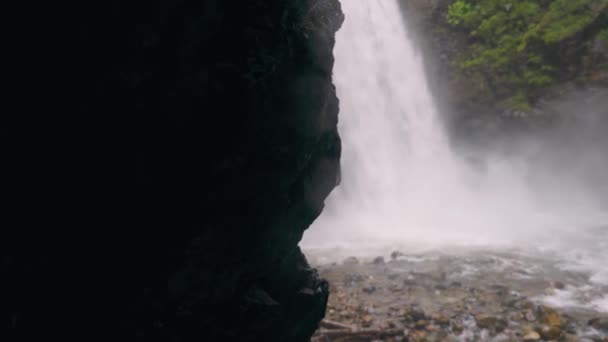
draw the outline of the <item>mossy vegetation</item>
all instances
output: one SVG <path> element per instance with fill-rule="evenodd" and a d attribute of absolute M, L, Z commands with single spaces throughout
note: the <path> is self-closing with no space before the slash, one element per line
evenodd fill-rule
<path fill-rule="evenodd" d="M 449 6 L 446 19 L 449 24 L 466 31 L 471 39 L 470 48 L 460 62 L 461 67 L 481 74 L 501 92 L 500 96 L 506 98 L 505 103 L 512 108 L 526 111 L 530 109 L 530 104 L 538 90 L 552 84 L 559 75 L 563 61 L 559 61 L 560 49 L 564 43 L 589 27 L 608 6 L 608 0 L 456 0 Z M 606 28 L 602 34 L 606 36 Z"/>

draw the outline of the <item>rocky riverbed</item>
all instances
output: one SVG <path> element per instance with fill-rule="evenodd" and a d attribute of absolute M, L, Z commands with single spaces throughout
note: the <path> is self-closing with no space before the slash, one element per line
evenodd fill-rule
<path fill-rule="evenodd" d="M 608 342 L 608 285 L 594 283 L 587 272 L 565 269 L 556 262 L 515 253 L 499 253 L 487 251 L 465 252 L 438 252 L 418 254 L 407 254 L 395 251 L 388 255 L 374 258 L 345 258 L 340 262 L 327 262 L 327 255 L 318 251 L 308 253 L 308 257 L 330 283 L 330 297 L 325 320 L 312 341 L 557 341 Z"/>

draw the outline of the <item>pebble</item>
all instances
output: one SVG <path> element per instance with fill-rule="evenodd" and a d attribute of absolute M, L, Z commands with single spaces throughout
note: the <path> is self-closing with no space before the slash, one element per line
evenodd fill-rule
<path fill-rule="evenodd" d="M 464 328 L 462 324 L 460 323 L 454 323 L 451 328 L 451 329 L 456 335 L 460 335 L 463 332 Z"/>
<path fill-rule="evenodd" d="M 560 328 L 555 326 L 549 326 L 545 325 L 541 327 L 540 332 L 541 337 L 546 340 L 554 340 L 559 338 L 562 334 L 562 332 Z"/>
<path fill-rule="evenodd" d="M 441 291 L 447 290 L 448 287 L 446 285 L 442 284 L 435 285 L 434 289 Z"/>
<path fill-rule="evenodd" d="M 477 325 L 479 327 L 482 329 L 486 329 L 490 330 L 495 333 L 500 333 L 505 330 L 509 323 L 503 319 L 498 318 L 494 316 L 489 316 L 481 315 L 476 317 Z"/>
<path fill-rule="evenodd" d="M 559 313 L 555 310 L 546 306 L 540 306 L 538 310 L 540 318 L 541 323 L 553 327 L 558 327 L 562 325 L 563 321 Z"/>
<path fill-rule="evenodd" d="M 598 317 L 592 319 L 588 321 L 588 325 L 607 334 L 608 334 L 608 317 L 604 318 L 600 318 Z"/>
<path fill-rule="evenodd" d="M 380 256 L 377 257 L 371 262 L 375 265 L 380 265 L 385 264 L 385 262 L 384 257 Z"/>
<path fill-rule="evenodd" d="M 568 322 L 565 327 L 565 331 L 570 334 L 574 334 L 573 335 L 577 334 L 578 327 L 572 322 Z"/>
<path fill-rule="evenodd" d="M 553 287 L 556 289 L 561 290 L 565 289 L 565 284 L 559 281 L 557 281 L 553 283 Z"/>
<path fill-rule="evenodd" d="M 363 327 L 367 327 L 371 326 L 372 322 L 374 321 L 372 316 L 370 315 L 364 315 L 362 319 L 362 325 Z"/>
<path fill-rule="evenodd" d="M 359 264 L 359 260 L 356 257 L 352 256 L 347 258 L 343 261 L 344 266 L 345 265 L 357 265 Z"/>
<path fill-rule="evenodd" d="M 425 315 L 424 311 L 413 309 L 411 310 L 410 310 L 405 314 L 409 319 L 410 320 L 415 322 L 418 321 L 426 320 L 427 318 L 426 313 Z"/>
<path fill-rule="evenodd" d="M 541 338 L 540 334 L 535 331 L 532 331 L 523 336 L 523 340 L 526 341 L 536 341 L 541 339 Z"/>
<path fill-rule="evenodd" d="M 409 335 L 410 341 L 426 341 L 427 336 L 427 332 L 422 330 L 418 330 L 414 331 L 411 331 Z"/>
<path fill-rule="evenodd" d="M 536 320 L 536 317 L 532 310 L 526 310 L 525 315 L 526 320 L 530 322 L 532 322 Z"/>
<path fill-rule="evenodd" d="M 427 326 L 429 322 L 425 320 L 420 320 L 416 322 L 414 326 L 415 326 L 416 329 L 426 329 Z"/>
<path fill-rule="evenodd" d="M 368 286 L 370 287 L 366 287 L 362 288 L 362 290 L 364 293 L 371 294 L 375 292 L 377 290 L 375 286 Z"/>
<path fill-rule="evenodd" d="M 393 251 L 390 256 L 392 260 L 396 260 L 397 258 L 406 255 L 401 252 L 397 251 Z"/>
<path fill-rule="evenodd" d="M 441 315 L 436 315 L 432 317 L 432 318 L 435 323 L 441 326 L 449 326 L 450 322 L 450 320 L 448 317 Z"/>

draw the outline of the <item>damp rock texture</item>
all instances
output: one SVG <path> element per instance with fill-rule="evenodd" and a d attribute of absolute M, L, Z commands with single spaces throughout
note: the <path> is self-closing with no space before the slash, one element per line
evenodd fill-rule
<path fill-rule="evenodd" d="M 150 341 L 307 341 L 325 314 L 329 286 L 308 263 L 298 247 L 302 234 L 323 210 L 325 198 L 339 181 L 340 138 L 337 131 L 338 101 L 332 81 L 334 35 L 344 20 L 338 0 L 260 0 L 238 1 L 201 0 L 108 1 L 74 15 L 70 10 L 53 18 L 56 23 L 69 18 L 71 46 L 79 50 L 76 55 L 66 57 L 75 75 L 69 95 L 81 118 L 95 126 L 110 127 L 99 144 L 104 145 L 127 134 L 129 162 L 95 166 L 108 171 L 127 175 L 129 187 L 100 204 L 103 212 L 81 221 L 78 235 L 64 236 L 48 225 L 38 251 L 31 245 L 33 237 L 22 234 L 3 241 L 2 278 L 8 289 L 1 294 L 8 312 L 4 322 L 23 333 L 36 331 L 50 338 L 54 331 L 90 327 L 80 340 L 109 333 L 113 340 Z M 98 229 L 91 226 L 114 214 L 116 202 L 127 202 L 124 211 L 135 219 L 126 222 L 118 218 Z"/>

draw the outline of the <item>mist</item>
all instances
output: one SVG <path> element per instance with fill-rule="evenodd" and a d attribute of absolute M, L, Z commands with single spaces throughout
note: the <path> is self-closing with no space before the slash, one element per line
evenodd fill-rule
<path fill-rule="evenodd" d="M 342 181 L 326 201 L 324 212 L 305 234 L 302 245 L 308 251 L 331 249 L 337 256 L 387 254 L 396 249 L 411 251 L 481 248 L 515 250 L 527 253 L 549 254 L 558 259 L 574 260 L 593 269 L 594 279 L 608 282 L 605 266 L 608 262 L 608 142 L 605 135 L 608 112 L 608 92 L 599 88 L 573 93 L 543 105 L 548 110 L 577 118 L 565 125 L 556 125 L 541 132 L 511 132 L 473 140 L 463 135 L 451 134 L 443 120 L 450 114 L 439 111 L 441 99 L 434 97 L 425 73 L 424 58 L 409 37 L 397 2 L 382 0 L 345 0 L 341 3 L 347 19 L 336 37 L 334 78 L 340 102 L 340 132 L 342 139 Z"/>

